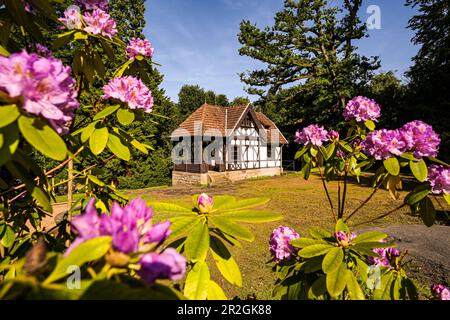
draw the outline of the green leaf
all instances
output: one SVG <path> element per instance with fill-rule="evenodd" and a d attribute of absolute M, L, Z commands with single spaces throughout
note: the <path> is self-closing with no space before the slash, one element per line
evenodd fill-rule
<path fill-rule="evenodd" d="M 1 243 L 4 247 L 9 248 L 13 245 L 16 238 L 16 235 L 12 227 L 8 225 L 5 225 L 2 232 L 0 234 L 1 239 Z"/>
<path fill-rule="evenodd" d="M 391 242 L 387 242 L 371 241 L 373 242 L 366 241 L 368 242 L 363 242 L 354 244 L 352 247 L 353 248 L 366 248 L 370 249 L 377 248 L 386 248 L 395 247 L 395 243 Z"/>
<path fill-rule="evenodd" d="M 243 209 L 249 208 L 262 205 L 265 204 L 270 201 L 270 198 L 254 198 L 246 199 L 235 201 L 219 201 L 222 196 L 218 196 L 214 198 L 214 205 L 213 209 L 216 210 L 222 210 L 227 211 Z M 227 197 L 224 199 L 231 200 L 229 199 L 231 198 Z"/>
<path fill-rule="evenodd" d="M 0 135 L 3 139 L 3 143 L 1 144 L 0 151 L 0 166 L 6 163 L 16 151 L 19 143 L 19 131 L 16 123 L 13 123 L 8 126 L 0 129 Z"/>
<path fill-rule="evenodd" d="M 148 154 L 148 150 L 146 146 L 138 141 L 139 140 L 134 139 L 130 141 L 131 145 L 141 152 L 147 155 Z"/>
<path fill-rule="evenodd" d="M 128 60 L 123 64 L 114 72 L 113 77 L 119 77 L 123 75 L 123 74 L 126 70 L 134 61 L 132 60 Z"/>
<path fill-rule="evenodd" d="M 110 106 L 102 110 L 95 115 L 93 119 L 95 122 L 95 120 L 99 120 L 104 118 L 108 116 L 117 111 L 120 107 L 119 105 L 113 105 L 115 106 Z"/>
<path fill-rule="evenodd" d="M 302 264 L 300 264 L 299 270 L 307 274 L 314 273 L 322 270 L 322 264 L 324 256 L 322 254 L 321 256 L 317 256 L 306 260 L 307 261 Z"/>
<path fill-rule="evenodd" d="M 20 116 L 18 119 L 18 125 L 21 132 L 28 143 L 29 143 L 44 155 L 52 159 L 60 161 L 64 160 L 67 155 L 67 148 L 65 143 L 59 135 L 48 125 L 40 119 L 26 116 Z"/>
<path fill-rule="evenodd" d="M 343 261 L 344 257 L 344 253 L 342 248 L 340 247 L 335 247 L 328 251 L 328 252 L 325 256 L 322 263 L 322 268 L 325 274 L 326 274 L 330 273 L 334 271 L 340 266 Z"/>
<path fill-rule="evenodd" d="M 343 231 L 349 234 L 350 234 L 350 230 L 343 220 L 344 219 L 339 219 L 336 224 L 335 228 L 335 232 Z"/>
<path fill-rule="evenodd" d="M 348 152 L 352 153 L 353 151 L 352 147 L 346 142 L 341 140 L 342 141 L 338 141 L 338 143 L 342 148 Z"/>
<path fill-rule="evenodd" d="M 225 217 L 233 221 L 258 223 L 261 222 L 270 222 L 280 220 L 284 217 L 279 214 L 267 211 L 245 210 L 240 211 L 225 212 L 220 214 L 220 217 Z"/>
<path fill-rule="evenodd" d="M 400 172 L 400 165 L 397 159 L 398 158 L 392 157 L 383 161 L 384 166 L 389 173 L 394 176 L 398 176 Z"/>
<path fill-rule="evenodd" d="M 222 288 L 215 282 L 211 280 L 210 281 L 208 287 L 207 296 L 208 300 L 227 300 L 227 298 Z"/>
<path fill-rule="evenodd" d="M 391 291 L 392 283 L 394 280 L 394 273 L 392 272 L 388 272 L 388 273 L 381 276 L 380 284 L 379 288 L 375 289 L 374 293 L 373 298 L 377 300 L 391 300 Z"/>
<path fill-rule="evenodd" d="M 316 239 L 324 239 L 332 237 L 332 234 L 329 232 L 325 230 L 318 228 L 314 227 L 310 229 L 309 232 L 312 237 Z"/>
<path fill-rule="evenodd" d="M 184 214 L 193 215 L 197 216 L 198 215 L 194 212 L 193 212 L 191 208 L 189 208 L 179 205 L 171 203 L 157 202 L 148 202 L 147 204 L 148 206 L 152 206 L 154 211 L 159 212 L 169 213 L 180 214 Z"/>
<path fill-rule="evenodd" d="M 126 161 L 130 161 L 131 155 L 129 148 L 123 144 L 120 138 L 120 137 L 113 133 L 110 133 L 107 145 L 110 151 L 113 153 L 119 158 Z"/>
<path fill-rule="evenodd" d="M 130 124 L 134 121 L 135 117 L 135 114 L 131 111 L 127 109 L 122 109 L 122 108 L 118 110 L 116 114 L 118 119 L 119 123 L 125 126 L 129 125 Z"/>
<path fill-rule="evenodd" d="M 92 175 L 88 175 L 88 179 L 90 180 L 99 186 L 103 187 L 103 186 L 107 185 L 96 176 Z"/>
<path fill-rule="evenodd" d="M 237 286 L 242 287 L 242 276 L 240 271 L 238 265 L 225 245 L 221 240 L 216 237 L 211 237 L 211 252 L 214 260 L 218 269 L 225 279 L 232 284 Z"/>
<path fill-rule="evenodd" d="M 326 277 L 322 275 L 313 283 L 308 293 L 308 298 L 311 299 L 318 298 L 322 296 L 327 292 L 326 283 Z"/>
<path fill-rule="evenodd" d="M 93 131 L 90 137 L 89 141 L 89 145 L 91 150 L 94 155 L 99 155 L 105 148 L 108 142 L 109 138 L 109 133 L 107 128 L 105 127 L 101 127 L 103 128 L 96 129 Z"/>
<path fill-rule="evenodd" d="M 77 30 L 71 30 L 69 31 L 59 35 L 58 36 L 55 40 L 52 45 L 52 49 L 55 50 L 60 48 L 74 40 L 74 35 L 76 31 Z"/>
<path fill-rule="evenodd" d="M 10 124 L 16 120 L 20 115 L 20 112 L 17 106 L 18 105 L 12 104 L 14 105 L 10 105 L 0 106 L 0 128 L 2 128 Z"/>
<path fill-rule="evenodd" d="M 171 223 L 170 229 L 172 230 L 171 235 L 170 233 L 169 239 L 173 239 L 178 237 L 182 235 L 188 234 L 192 229 L 196 225 L 201 222 L 201 220 L 199 216 L 195 215 L 196 216 L 178 217 L 172 218 L 170 219 Z"/>
<path fill-rule="evenodd" d="M 305 145 L 304 147 L 303 145 L 303 148 L 296 152 L 294 159 L 298 159 L 302 157 L 304 153 L 305 154 L 308 150 L 309 148 L 310 147 Z"/>
<path fill-rule="evenodd" d="M 428 184 L 424 184 L 417 187 L 405 197 L 404 202 L 411 206 L 417 203 L 427 196 L 430 192 L 432 187 Z"/>
<path fill-rule="evenodd" d="M 365 296 L 356 278 L 351 270 L 347 270 L 346 279 L 346 288 L 351 300 L 365 300 Z"/>
<path fill-rule="evenodd" d="M 298 254 L 301 257 L 305 258 L 309 258 L 325 254 L 332 249 L 336 247 L 333 246 L 328 244 L 315 244 L 304 248 L 299 251 Z"/>
<path fill-rule="evenodd" d="M 42 208 L 44 211 L 52 213 L 52 208 L 48 194 L 40 187 L 38 186 L 34 186 L 32 190 L 31 195 L 37 202 Z"/>
<path fill-rule="evenodd" d="M 99 237 L 88 240 L 75 247 L 69 255 L 58 262 L 55 268 L 45 281 L 42 283 L 48 284 L 56 281 L 67 276 L 68 268 L 71 266 L 78 266 L 80 267 L 87 262 L 92 261 L 99 259 L 105 255 L 110 248 L 111 244 L 111 237 L 107 236 Z"/>
<path fill-rule="evenodd" d="M 382 240 L 386 238 L 387 238 L 388 235 L 384 233 L 380 232 L 367 232 L 359 234 L 354 240 L 353 238 L 352 242 L 353 244 L 367 242 L 374 242 Z"/>
<path fill-rule="evenodd" d="M 374 131 L 376 127 L 375 123 L 371 120 L 366 120 L 368 121 L 364 121 L 366 122 L 364 123 L 368 130 L 369 129 L 370 131 Z"/>
<path fill-rule="evenodd" d="M 412 172 L 416 179 L 420 182 L 424 182 L 426 179 L 428 175 L 428 170 L 425 162 L 422 158 L 420 161 L 410 161 L 409 165 Z"/>
<path fill-rule="evenodd" d="M 239 239 L 251 242 L 254 241 L 255 237 L 250 230 L 249 230 L 245 227 L 237 224 L 227 219 L 212 215 L 208 218 L 213 224 L 223 232 L 227 233 L 232 236 Z"/>
<path fill-rule="evenodd" d="M 97 122 L 94 122 L 85 127 L 85 128 L 82 132 L 80 136 L 80 139 L 82 143 L 84 143 L 89 140 L 89 139 L 92 135 L 96 128 L 96 126 Z"/>
<path fill-rule="evenodd" d="M 10 54 L 6 48 L 4 46 L 0 45 L 0 55 L 8 57 Z"/>
<path fill-rule="evenodd" d="M 424 197 L 419 203 L 419 209 L 418 211 L 421 218 L 424 223 L 427 227 L 431 227 L 434 223 L 436 218 L 436 212 L 433 204 L 430 198 L 428 197 Z"/>
<path fill-rule="evenodd" d="M 325 152 L 326 150 L 325 158 L 326 160 L 330 159 L 333 155 L 336 148 L 336 143 L 334 142 L 332 143 L 326 147 Z"/>
<path fill-rule="evenodd" d="M 341 294 L 345 288 L 346 284 L 346 275 L 348 270 L 347 267 L 346 263 L 342 262 L 334 271 L 327 274 L 326 277 L 326 285 L 328 292 L 331 296 L 335 298 Z"/>
<path fill-rule="evenodd" d="M 188 274 L 185 283 L 184 291 L 184 295 L 188 298 L 194 300 L 204 300 L 207 298 L 209 283 L 210 285 L 210 272 L 208 267 L 205 262 L 200 262 L 195 264 L 193 268 Z"/>
<path fill-rule="evenodd" d="M 203 222 L 196 225 L 194 229 L 190 232 L 186 240 L 185 245 L 185 254 L 188 259 L 194 262 L 200 261 L 204 261 L 208 250 L 210 245 L 210 241 L 209 230 L 208 225 L 204 222 Z"/>
<path fill-rule="evenodd" d="M 450 194 L 445 194 L 444 192 L 443 196 L 447 203 L 450 205 Z"/>
<path fill-rule="evenodd" d="M 320 244 L 327 244 L 327 242 L 323 240 L 319 240 L 308 238 L 299 238 L 297 239 L 291 240 L 290 243 L 293 246 L 297 248 L 303 248 L 311 245 Z"/>

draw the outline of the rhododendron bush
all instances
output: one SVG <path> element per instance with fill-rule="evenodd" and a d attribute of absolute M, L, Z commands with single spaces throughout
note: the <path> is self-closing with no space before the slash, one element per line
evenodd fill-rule
<path fill-rule="evenodd" d="M 101 180 L 98 167 L 115 158 L 128 163 L 135 153 L 151 156 L 152 146 L 141 142 L 129 129 L 133 123 L 154 115 L 154 100 L 150 88 L 154 51 L 150 40 L 137 38 L 124 39 L 109 11 L 109 0 L 75 0 L 72 6 L 56 11 L 51 0 L 0 0 L 0 299 L 34 298 L 41 299 L 231 299 L 221 286 L 224 281 L 236 286 L 246 285 L 233 253 L 241 241 L 252 242 L 256 236 L 245 224 L 277 221 L 283 218 L 276 213 L 254 209 L 269 202 L 267 198 L 238 199 L 228 196 L 194 195 L 191 205 L 154 202 L 147 203 L 140 199 L 130 199 L 112 184 Z M 373 100 L 360 96 L 350 100 L 343 114 L 349 129 L 344 133 L 313 124 L 296 132 L 295 141 L 304 146 L 295 156 L 302 161 L 302 171 L 306 180 L 314 168 L 319 171 L 336 229 L 332 231 L 312 229 L 309 238 L 286 226 L 276 228 L 270 238 L 270 251 L 274 270 L 278 277 L 274 292 L 276 296 L 292 299 L 362 299 L 366 298 L 395 299 L 416 298 L 415 286 L 401 266 L 404 256 L 383 233 L 350 231 L 347 223 L 380 188 L 386 187 L 393 198 L 398 199 L 402 181 L 401 173 L 411 173 L 419 183 L 396 209 L 380 214 L 381 218 L 407 206 L 429 226 L 435 222 L 435 205 L 441 195 L 450 203 L 450 167 L 437 159 L 440 139 L 431 126 L 417 119 L 395 130 L 375 129 L 382 108 Z M 373 194 L 353 211 L 345 209 L 348 178 L 373 169 Z M 52 216 L 57 187 L 67 186 L 69 203 L 66 212 L 55 217 L 56 226 L 43 225 L 43 219 Z M 432 287 L 433 299 L 449 299 L 449 290 L 440 283 Z M 338 201 L 332 200 L 326 183 L 330 180 L 339 180 Z M 35 160 L 36 154 L 52 161 L 55 167 L 43 169 Z M 211 279 L 210 268 L 217 268 L 220 281 Z M 72 202 L 73 184 L 82 197 Z M 43 34 L 44 29 L 53 35 L 49 41 Z M 118 61 L 118 67 L 111 67 L 110 61 Z M 83 99 L 88 91 L 90 99 Z"/>
<path fill-rule="evenodd" d="M 333 232 L 316 228 L 310 231 L 310 237 L 304 236 L 285 226 L 276 227 L 270 238 L 270 251 L 273 257 L 273 270 L 279 275 L 273 295 L 288 299 L 417 299 L 416 287 L 401 266 L 406 253 L 395 248 L 395 243 L 388 242 L 388 235 L 381 232 L 351 232 L 347 224 L 372 198 L 380 188 L 385 187 L 392 198 L 399 201 L 403 178 L 401 174 L 411 174 L 417 181 L 417 187 L 407 195 L 396 208 L 380 214 L 377 218 L 359 223 L 354 226 L 375 221 L 394 213 L 407 205 L 413 215 L 418 215 L 427 226 L 433 225 L 436 218 L 435 203 L 442 205 L 440 201 L 450 202 L 450 169 L 448 165 L 437 159 L 440 141 L 439 136 L 430 125 L 418 120 L 407 123 L 401 128 L 392 130 L 376 129 L 376 123 L 383 109 L 372 99 L 359 96 L 349 101 L 343 113 L 348 131 L 344 134 L 313 124 L 299 130 L 295 135 L 295 142 L 304 146 L 296 153 L 296 158 L 301 160 L 304 178 L 308 179 L 313 168 L 318 170 L 330 209 L 330 217 L 337 223 Z M 346 208 L 347 184 L 351 175 L 359 181 L 362 172 L 373 172 L 373 193 L 352 211 Z M 448 288 L 439 283 L 432 286 L 433 299 L 448 299 Z M 337 181 L 337 199 L 332 199 L 328 183 L 332 180 Z M 439 194 L 446 200 L 438 199 Z"/>
<path fill-rule="evenodd" d="M 277 214 L 247 209 L 266 203 L 269 199 L 248 199 L 240 201 L 230 197 L 194 196 L 194 205 L 185 207 L 173 204 L 147 203 L 140 199 L 131 199 L 98 176 L 99 166 L 114 158 L 128 162 L 136 152 L 151 156 L 152 147 L 139 141 L 128 129 L 132 123 L 153 116 L 154 98 L 146 83 L 151 83 L 152 58 L 154 51 L 150 40 L 133 37 L 125 42 L 118 32 L 118 28 L 110 13 L 108 0 L 76 0 L 73 5 L 57 13 L 50 0 L 0 0 L 0 13 L 9 23 L 1 25 L 2 31 L 8 28 L 7 37 L 0 39 L 0 257 L 0 298 L 75 299 L 121 298 L 126 299 L 226 299 L 226 295 L 218 284 L 209 278 L 209 266 L 205 259 L 210 254 L 224 278 L 233 285 L 242 286 L 242 277 L 238 266 L 227 247 L 239 244 L 239 240 L 252 241 L 255 237 L 248 229 L 236 222 L 264 222 L 281 219 Z M 69 201 L 67 213 L 56 217 L 54 226 L 43 225 L 43 218 L 51 215 L 57 187 L 65 185 L 71 190 L 75 181 L 77 192 L 84 194 L 77 202 Z M 55 162 L 55 167 L 45 170 L 37 165 L 32 156 L 37 153 Z M 56 22 L 58 33 L 47 43 L 41 33 L 49 30 Z M 69 175 L 60 182 L 55 176 L 66 169 Z M 70 66 L 57 58 L 63 49 L 65 61 L 72 61 Z M 87 91 L 94 100 L 86 103 L 82 96 Z M 109 61 L 119 61 L 117 68 L 111 69 Z M 13 31 L 18 28 L 22 31 L 18 37 Z M 28 44 L 23 48 L 18 48 L 18 42 Z"/>

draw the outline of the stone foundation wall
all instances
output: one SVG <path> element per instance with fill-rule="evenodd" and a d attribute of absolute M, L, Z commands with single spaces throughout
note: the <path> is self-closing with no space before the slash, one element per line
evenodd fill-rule
<path fill-rule="evenodd" d="M 244 170 L 231 171 L 221 172 L 213 172 L 201 174 L 199 173 L 194 173 L 174 171 L 172 173 L 172 186 L 185 185 L 205 185 L 209 184 L 222 183 L 228 181 L 237 181 L 252 178 L 268 176 L 277 176 L 282 174 L 282 168 L 278 167 L 273 168 L 264 168 Z"/>
<path fill-rule="evenodd" d="M 208 177 L 207 173 L 199 174 L 201 173 L 193 173 L 176 171 L 172 171 L 172 185 L 174 186 L 185 185 L 207 185 L 208 183 Z"/>

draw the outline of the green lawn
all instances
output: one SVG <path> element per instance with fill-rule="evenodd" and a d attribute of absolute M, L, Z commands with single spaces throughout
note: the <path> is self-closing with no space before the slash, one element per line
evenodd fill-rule
<path fill-rule="evenodd" d="M 195 188 L 174 188 L 168 187 L 149 190 L 136 190 L 127 192 L 132 198 L 141 197 L 146 200 L 168 201 L 178 203 L 190 203 L 192 194 L 206 192 L 212 195 L 227 194 L 240 198 L 261 197 L 268 197 L 272 200 L 260 209 L 276 211 L 284 216 L 283 220 L 272 223 L 248 225 L 251 230 L 256 234 L 256 240 L 252 243 L 243 243 L 243 247 L 232 249 L 243 274 L 244 284 L 241 289 L 227 284 L 222 278 L 218 277 L 218 270 L 212 270 L 212 275 L 218 283 L 224 287 L 229 297 L 239 296 L 243 298 L 254 293 L 258 299 L 270 299 L 275 278 L 266 262 L 270 259 L 268 248 L 268 240 L 273 229 L 280 225 L 292 227 L 301 234 L 306 235 L 308 230 L 315 226 L 333 230 L 334 222 L 319 178 L 311 175 L 310 181 L 305 181 L 299 174 L 292 174 L 281 177 L 249 180 L 222 186 Z M 350 220 L 350 225 L 362 222 L 378 216 L 401 204 L 406 192 L 402 192 L 402 197 L 399 201 L 391 199 L 386 191 L 380 190 L 362 210 Z M 408 209 L 406 208 L 396 213 L 369 225 L 363 225 L 357 228 L 364 228 L 370 226 L 384 226 L 390 224 L 414 224 L 421 223 L 419 219 L 408 214 Z M 351 183 L 348 187 L 348 208 L 346 212 L 355 208 L 371 193 L 372 189 Z M 330 188 L 332 198 L 337 199 L 336 183 L 332 182 Z"/>

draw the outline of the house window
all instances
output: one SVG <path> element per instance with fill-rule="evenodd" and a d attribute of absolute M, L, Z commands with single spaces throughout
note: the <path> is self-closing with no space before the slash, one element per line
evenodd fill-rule
<path fill-rule="evenodd" d="M 233 147 L 233 160 L 236 161 L 238 160 L 238 147 L 239 146 L 235 145 Z"/>
<path fill-rule="evenodd" d="M 272 158 L 273 150 L 272 151 L 272 147 L 273 146 L 269 145 L 267 147 L 267 158 L 270 159 Z"/>

